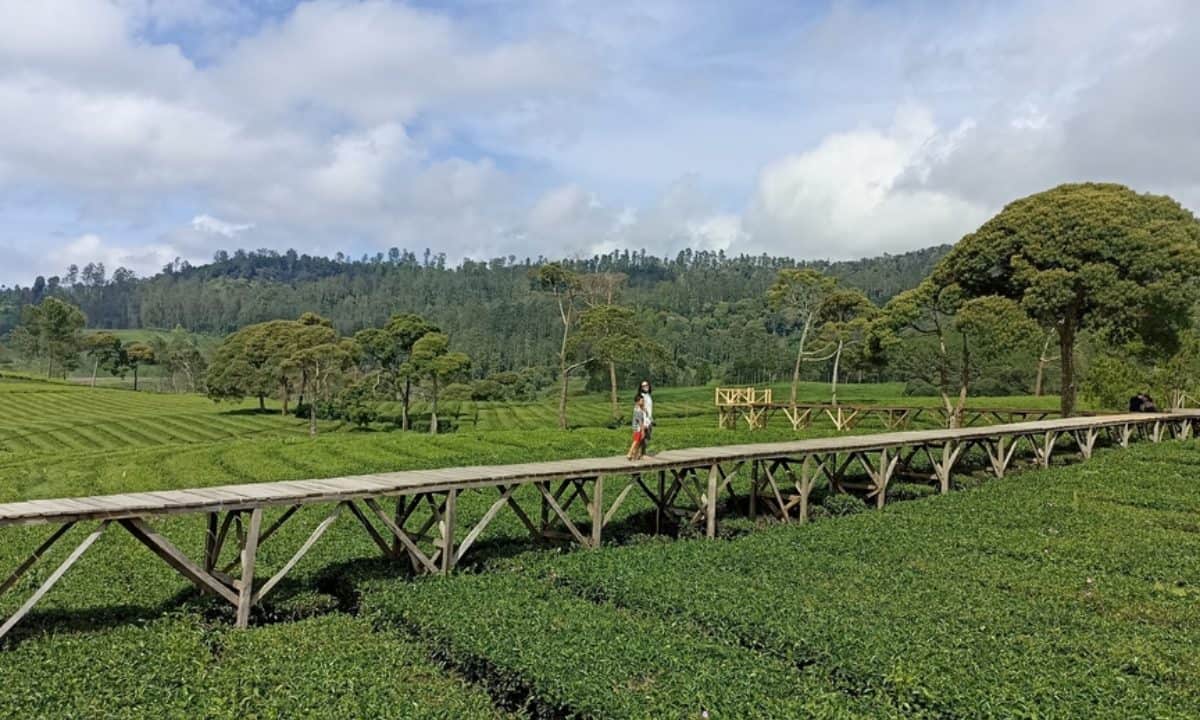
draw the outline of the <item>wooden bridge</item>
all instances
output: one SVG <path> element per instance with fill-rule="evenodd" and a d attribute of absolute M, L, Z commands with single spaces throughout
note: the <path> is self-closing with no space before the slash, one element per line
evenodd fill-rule
<path fill-rule="evenodd" d="M 838 431 L 849 431 L 865 419 L 874 418 L 887 430 L 902 430 L 925 416 L 935 418 L 943 426 L 948 424 L 950 413 L 942 406 L 859 404 L 803 402 L 774 402 L 772 389 L 717 387 L 714 395 L 718 416 L 718 427 L 732 429 L 744 421 L 749 429 L 764 429 L 775 414 L 783 414 L 796 431 L 810 426 L 817 418 L 827 418 Z M 1060 411 L 1053 409 L 970 406 L 962 410 L 962 427 L 969 427 L 986 423 L 1010 423 L 1028 421 L 1037 421 L 1060 416 Z"/>
<path fill-rule="evenodd" d="M 238 627 L 247 626 L 252 606 L 260 603 L 341 516 L 353 516 L 386 556 L 408 562 L 417 573 L 450 573 L 497 515 L 507 507 L 535 539 L 563 538 L 588 548 L 600 545 L 604 529 L 635 487 L 653 501 L 656 531 L 669 516 L 702 527 L 709 538 L 715 537 L 721 494 L 732 493 L 735 478 L 746 479 L 751 516 L 765 510 L 785 521 L 806 521 L 810 494 L 818 481 L 824 478 L 835 492 L 859 492 L 882 508 L 890 481 L 900 473 L 932 482 L 946 493 L 952 473 L 968 448 L 981 448 L 995 477 L 1004 477 L 1021 449 L 1043 468 L 1061 446 L 1088 458 L 1102 436 L 1123 448 L 1135 439 L 1191 438 L 1200 428 L 1200 410 L 1175 413 L 1133 414 L 1047 420 L 976 427 L 897 432 L 770 443 L 673 450 L 638 462 L 614 457 L 411 471 L 334 478 L 17 502 L 0 505 L 0 527 L 48 525 L 55 529 L 0 586 L 0 596 L 17 585 L 20 578 L 78 522 L 97 525 L 0 628 L 0 638 L 9 632 L 111 526 L 120 526 L 197 587 L 235 606 Z M 329 511 L 281 569 L 267 579 L 256 577 L 257 550 L 304 506 L 325 505 Z M 194 560 L 151 526 L 152 519 L 178 515 L 195 516 L 206 522 L 205 543 L 199 558 Z M 460 537 L 457 511 L 459 495 L 466 492 L 492 493 L 495 498 L 484 514 Z M 513 493 L 520 487 L 534 487 L 541 508 L 537 523 Z M 605 478 L 631 477 L 614 496 L 606 497 Z M 227 543 L 236 543 L 236 560 L 223 566 L 220 554 Z M 574 520 L 569 509 L 579 500 L 586 509 L 586 520 Z M 264 510 L 283 511 L 264 529 Z"/>

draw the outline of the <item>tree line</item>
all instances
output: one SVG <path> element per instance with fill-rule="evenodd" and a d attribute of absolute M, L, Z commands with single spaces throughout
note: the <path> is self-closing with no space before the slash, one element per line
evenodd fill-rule
<path fill-rule="evenodd" d="M 968 396 L 1060 392 L 1063 413 L 1073 413 L 1079 391 L 1111 407 L 1126 393 L 1152 388 L 1173 405 L 1196 393 L 1199 357 L 1195 308 L 1200 262 L 1200 231 L 1193 215 L 1168 197 L 1139 194 L 1116 184 L 1066 185 L 1016 201 L 952 248 L 835 266 L 687 251 L 669 262 L 640 253 L 614 253 L 585 261 L 465 263 L 451 270 L 437 256 L 400 253 L 355 261 L 262 253 L 235 253 L 203 268 L 175 267 L 147 283 L 121 278 L 147 294 L 192 287 L 211 299 L 232 288 L 255 289 L 241 300 L 289 307 L 311 297 L 311 307 L 335 309 L 333 315 L 306 310 L 238 326 L 209 357 L 180 329 L 155 344 L 122 343 L 103 333 L 82 337 L 84 312 L 53 293 L 23 307 L 9 343 L 54 375 L 90 358 L 93 372 L 136 373 L 140 364 L 158 363 L 169 371 L 174 387 L 225 397 L 278 397 L 286 411 L 295 396 L 314 420 L 322 411 L 368 423 L 380 401 L 399 404 L 399 426 L 408 429 L 414 390 L 431 402 L 436 430 L 437 398 L 530 399 L 545 391 L 557 393 L 560 426 L 568 426 L 569 388 L 576 377 L 609 394 L 614 418 L 619 416 L 619 380 L 648 375 L 665 384 L 758 383 L 790 378 L 793 404 L 800 380 L 826 378 L 834 404 L 844 380 L 903 380 L 912 394 L 940 395 L 950 417 L 960 417 Z M 858 279 L 893 265 L 890 283 L 863 288 Z M 104 271 L 92 267 L 85 275 L 92 284 Z"/>

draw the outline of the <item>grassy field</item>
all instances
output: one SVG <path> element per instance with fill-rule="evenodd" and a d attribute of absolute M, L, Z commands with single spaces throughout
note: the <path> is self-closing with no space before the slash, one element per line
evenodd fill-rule
<path fill-rule="evenodd" d="M 121 532 L 107 533 L 0 649 L 0 717 L 592 717 L 596 718 L 721 717 L 1195 717 L 1200 706 L 1200 548 L 1196 441 L 1101 451 L 1092 462 L 1019 474 L 975 489 L 797 527 L 752 527 L 736 517 L 724 523 L 726 541 L 660 540 L 643 536 L 648 501 L 629 501 L 616 520 L 612 546 L 591 553 L 531 548 L 515 518 L 498 515 L 462 575 L 414 581 L 396 564 L 378 560 L 374 545 L 354 523 L 339 521 L 299 565 L 248 631 L 233 631 L 227 610 L 196 594 L 185 582 Z M 609 407 L 602 396 L 573 397 L 572 431 L 555 430 L 553 402 L 478 406 L 480 423 L 440 437 L 327 426 L 308 439 L 303 421 L 192 397 L 156 395 L 9 379 L 0 381 L 0 402 L 13 410 L 0 425 L 0 500 L 610 454 L 624 450 L 626 430 L 606 428 Z M 709 388 L 660 391 L 658 449 L 796 437 L 784 422 L 759 432 L 717 430 Z M 261 552 L 262 573 L 279 568 L 323 515 L 316 509 L 299 513 Z M 0 569 L 10 569 L 47 534 L 31 527 L 0 532 Z M 60 545 L 14 592 L 0 598 L 0 613 L 9 614 L 69 549 Z M 183 517 L 155 525 L 192 554 L 202 545 L 201 522 Z M 898 386 L 847 387 L 846 400 L 897 402 Z M 484 513 L 492 498 L 466 494 L 459 510 L 466 523 Z M 1017 398 L 996 402 L 1053 404 L 1054 398 Z M 825 388 L 805 386 L 812 400 Z M 807 435 L 832 433 L 818 424 Z"/>

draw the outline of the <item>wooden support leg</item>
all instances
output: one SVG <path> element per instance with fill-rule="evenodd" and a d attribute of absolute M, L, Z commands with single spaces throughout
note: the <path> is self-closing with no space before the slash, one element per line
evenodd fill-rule
<path fill-rule="evenodd" d="M 718 465 L 714 464 L 709 471 L 708 477 L 707 492 L 705 496 L 706 522 L 706 536 L 711 539 L 716 538 L 716 529 L 717 525 L 716 516 L 718 497 L 718 485 L 720 478 L 720 470 Z"/>
<path fill-rule="evenodd" d="M 236 606 L 239 598 L 210 571 L 197 565 L 174 545 L 140 518 L 129 518 L 118 521 L 133 536 L 199 589 L 213 594 Z"/>
<path fill-rule="evenodd" d="M 748 506 L 749 517 L 753 522 L 757 517 L 757 510 L 759 486 L 759 468 L 760 462 L 756 460 L 752 460 L 750 474 L 750 492 Z"/>
<path fill-rule="evenodd" d="M 53 532 L 50 537 L 41 544 L 0 586 L 0 595 L 2 595 L 15 585 L 18 580 L 35 564 L 41 559 L 44 555 L 75 523 L 69 522 L 62 525 Z"/>
<path fill-rule="evenodd" d="M 393 535 L 396 541 L 402 545 L 408 552 L 413 564 L 414 569 L 419 572 L 424 571 L 431 573 L 437 573 L 438 567 L 417 545 L 408 532 L 404 530 L 402 525 L 391 520 L 375 500 L 367 497 L 364 502 L 380 519 L 383 524 Z"/>
<path fill-rule="evenodd" d="M 246 529 L 245 540 L 241 553 L 242 561 L 242 571 L 241 582 L 238 588 L 239 594 L 237 608 L 236 627 L 241 628 L 247 628 L 254 594 L 254 576 L 259 536 L 261 529 L 263 510 L 255 507 L 251 512 L 249 524 Z"/>
<path fill-rule="evenodd" d="M 312 532 L 309 537 L 282 568 L 262 585 L 253 596 L 252 604 L 258 604 L 286 575 L 303 557 L 327 530 L 338 518 L 344 505 L 339 502 L 333 509 Z"/>
<path fill-rule="evenodd" d="M 588 507 L 591 523 L 590 543 L 592 548 L 598 548 L 601 543 L 604 520 L 603 485 L 604 481 L 603 476 L 599 476 L 594 480 L 592 497 Z"/>
<path fill-rule="evenodd" d="M 659 471 L 658 476 L 658 497 L 659 501 L 656 503 L 655 518 L 655 535 L 661 534 L 662 524 L 666 508 L 664 506 L 666 499 L 665 493 L 666 471 Z"/>
<path fill-rule="evenodd" d="M 204 551 L 204 562 L 203 569 L 210 574 L 216 567 L 218 560 L 219 547 L 218 549 L 219 514 L 215 512 L 206 513 L 206 527 Z"/>
<path fill-rule="evenodd" d="M 446 504 L 440 529 L 441 543 L 441 570 L 443 574 L 449 574 L 455 567 L 455 551 L 454 547 L 455 539 L 456 511 L 457 490 L 452 489 L 447 492 Z"/>
<path fill-rule="evenodd" d="M 25 616 L 95 542 L 101 535 L 109 524 L 108 520 L 101 522 L 98 528 L 86 537 L 81 543 L 42 584 L 26 602 L 10 617 L 0 627 L 0 638 L 4 637 L 13 627 L 21 621 Z"/>
<path fill-rule="evenodd" d="M 812 460 L 811 456 L 805 456 L 802 463 L 801 470 L 801 478 L 797 486 L 800 497 L 800 502 L 799 517 L 801 524 L 806 523 L 808 518 L 809 499 L 814 483 L 814 473 L 811 466 Z"/>
<path fill-rule="evenodd" d="M 1089 428 L 1077 431 L 1073 434 L 1082 457 L 1085 461 L 1092 457 L 1094 451 L 1094 447 L 1099 435 L 1099 430 L 1095 428 Z"/>

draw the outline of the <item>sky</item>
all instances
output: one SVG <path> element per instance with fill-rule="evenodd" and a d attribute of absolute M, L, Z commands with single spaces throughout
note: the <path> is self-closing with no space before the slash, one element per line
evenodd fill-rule
<path fill-rule="evenodd" d="M 22 284 L 94 261 L 151 275 L 172 260 L 206 263 L 218 249 L 261 248 L 356 256 L 397 248 L 445 253 L 450 261 L 499 257 L 574 257 L 625 248 L 672 255 L 684 247 L 842 260 L 956 242 L 1012 200 L 1064 182 L 1111 181 L 1174 197 L 1193 211 L 1200 209 L 1199 3 L 1192 0 L 921 1 L 493 0 L 398 2 L 383 0 L 0 0 L 0 285 Z"/>

